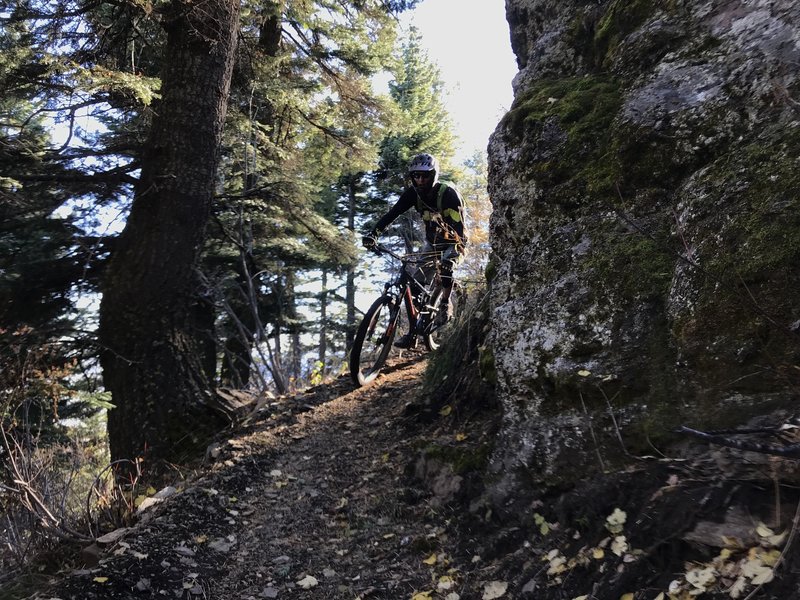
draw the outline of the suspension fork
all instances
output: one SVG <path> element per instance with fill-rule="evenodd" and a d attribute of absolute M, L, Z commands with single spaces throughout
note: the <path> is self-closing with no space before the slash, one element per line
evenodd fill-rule
<path fill-rule="evenodd" d="M 416 323 L 418 313 L 417 309 L 414 304 L 411 292 L 411 288 L 410 285 L 406 284 L 403 295 L 405 302 L 408 319 L 410 324 Z"/>

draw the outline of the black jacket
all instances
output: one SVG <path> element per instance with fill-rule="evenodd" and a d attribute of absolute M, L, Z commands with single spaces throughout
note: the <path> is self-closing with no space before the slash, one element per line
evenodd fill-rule
<path fill-rule="evenodd" d="M 407 188 L 392 208 L 378 222 L 375 229 L 377 233 L 384 231 L 397 217 L 413 207 L 421 214 L 425 224 L 426 236 L 427 241 L 432 244 L 460 242 L 465 245 L 468 240 L 465 224 L 465 215 L 464 204 L 457 190 L 453 185 L 448 183 L 438 182 L 424 198 L 420 197 L 415 188 L 411 187 Z M 447 239 L 444 233 L 444 228 L 439 223 L 439 217 L 457 233 L 460 239 L 456 240 Z M 442 185 L 447 186 L 442 195 L 440 214 L 437 204 L 439 191 Z"/>

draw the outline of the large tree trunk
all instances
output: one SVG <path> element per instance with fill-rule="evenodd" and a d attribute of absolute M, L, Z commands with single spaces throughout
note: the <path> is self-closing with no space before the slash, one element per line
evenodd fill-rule
<path fill-rule="evenodd" d="M 111 391 L 115 408 L 109 411 L 108 428 L 112 459 L 133 458 L 145 454 L 153 460 L 178 460 L 185 456 L 185 451 L 203 441 L 204 435 L 222 423 L 211 407 L 213 384 L 204 372 L 191 310 L 198 285 L 195 274 L 211 204 L 237 37 L 239 1 L 235 0 L 210 0 L 197 4 L 173 0 L 164 19 L 168 35 L 162 77 L 162 94 L 142 158 L 142 170 L 128 221 L 113 255 L 103 289 L 99 336 L 103 351 L 101 360 L 106 388 Z"/>

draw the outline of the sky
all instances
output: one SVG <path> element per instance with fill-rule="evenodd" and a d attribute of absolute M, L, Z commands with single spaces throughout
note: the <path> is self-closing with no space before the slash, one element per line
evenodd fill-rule
<path fill-rule="evenodd" d="M 456 131 L 462 143 L 456 155 L 459 160 L 469 157 L 477 150 L 485 150 L 489 136 L 510 106 L 513 99 L 511 83 L 517 72 L 516 61 L 510 46 L 509 29 L 505 17 L 505 0 L 422 0 L 416 9 L 402 16 L 401 22 L 404 29 L 411 25 L 415 25 L 421 34 L 430 59 L 439 67 L 447 92 L 445 103 L 456 127 Z"/>

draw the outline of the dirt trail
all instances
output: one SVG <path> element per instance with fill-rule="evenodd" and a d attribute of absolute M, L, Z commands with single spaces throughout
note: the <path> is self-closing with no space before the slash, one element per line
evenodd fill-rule
<path fill-rule="evenodd" d="M 207 471 L 183 491 L 147 512 L 142 522 L 117 543 L 106 548 L 99 566 L 80 571 L 55 586 L 46 597 L 63 599 L 106 598 L 409 598 L 426 590 L 439 599 L 464 590 L 463 568 L 476 569 L 469 555 L 469 567 L 457 564 L 451 515 L 440 502 L 459 490 L 464 481 L 449 470 L 437 470 L 437 462 L 420 460 L 421 449 L 433 444 L 462 450 L 481 443 L 481 428 L 471 431 L 455 428 L 453 414 L 446 419 L 437 412 L 420 413 L 417 404 L 425 357 L 413 356 L 397 363 L 371 387 L 356 390 L 346 378 L 270 405 L 268 416 L 225 439 Z"/>

